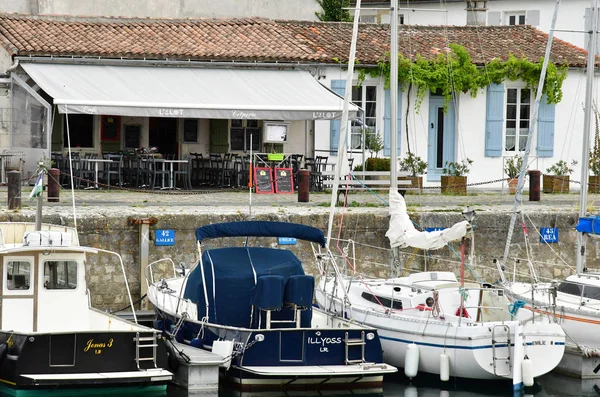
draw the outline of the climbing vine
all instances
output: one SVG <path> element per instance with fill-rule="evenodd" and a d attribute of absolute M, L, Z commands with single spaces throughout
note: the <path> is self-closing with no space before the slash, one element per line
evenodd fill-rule
<path fill-rule="evenodd" d="M 499 84 L 505 80 L 522 80 L 531 88 L 537 88 L 542 67 L 543 59 L 533 62 L 510 55 L 506 62 L 496 59 L 489 63 L 483 68 L 477 67 L 473 62 L 467 50 L 462 46 L 450 43 L 451 54 L 439 54 L 435 60 L 431 61 L 425 59 L 419 55 L 412 61 L 400 55 L 398 62 L 398 81 L 402 88 L 409 87 L 412 83 L 416 88 L 416 95 L 415 110 L 418 111 L 428 91 L 441 94 L 444 98 L 445 108 L 451 102 L 453 92 L 469 93 L 474 99 L 480 91 L 491 83 Z M 546 95 L 548 103 L 558 103 L 562 98 L 562 84 L 567 75 L 568 65 L 557 66 L 549 62 L 542 92 Z M 358 66 L 360 85 L 368 75 L 372 77 L 385 77 L 385 87 L 389 88 L 390 76 L 390 63 L 384 59 L 378 61 L 378 67 L 369 69 Z"/>

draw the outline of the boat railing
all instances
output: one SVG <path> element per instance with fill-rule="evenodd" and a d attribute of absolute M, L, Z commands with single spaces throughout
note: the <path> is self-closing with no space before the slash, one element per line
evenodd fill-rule
<path fill-rule="evenodd" d="M 171 258 L 163 258 L 150 263 L 144 269 L 144 276 L 146 281 L 147 287 L 156 282 L 154 276 L 156 272 L 154 269 L 158 264 L 165 262 L 169 263 L 170 262 L 173 273 L 173 278 L 179 277 L 179 273 L 177 271 L 176 266 L 174 262 Z"/>

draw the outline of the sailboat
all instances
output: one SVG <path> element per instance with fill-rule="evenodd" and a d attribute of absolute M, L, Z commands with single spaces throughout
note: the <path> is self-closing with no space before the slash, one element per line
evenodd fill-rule
<path fill-rule="evenodd" d="M 61 388 L 126 387 L 129 392 L 142 390 L 147 392 L 157 388 L 164 391 L 173 374 L 167 370 L 167 352 L 159 331 L 138 324 L 134 313 L 134 322 L 127 321 L 109 313 L 91 307 L 90 293 L 86 286 L 86 262 L 90 255 L 108 254 L 112 263 L 120 264 L 125 276 L 124 264 L 120 255 L 111 251 L 80 245 L 77 228 L 41 223 L 42 177 L 41 172 L 34 190 L 38 192 L 38 216 L 35 222 L 0 222 L 0 300 L 0 387 L 19 392 L 25 389 L 45 390 Z M 125 278 L 129 302 L 134 307 L 126 276 Z"/>
<path fill-rule="evenodd" d="M 537 278 L 533 264 L 529 263 L 533 282 L 524 282 L 506 279 L 502 265 L 506 264 L 512 230 L 514 226 L 515 210 L 512 220 L 503 261 L 498 264 L 503 286 L 508 290 L 512 300 L 521 301 L 528 309 L 554 317 L 563 328 L 568 337 L 567 344 L 584 355 L 591 356 L 600 356 L 600 335 L 597 330 L 600 323 L 600 273 L 587 271 L 585 264 L 586 260 L 586 239 L 600 234 L 600 217 L 587 215 L 587 201 L 588 169 L 592 112 L 592 103 L 597 40 L 597 29 L 591 29 L 587 61 L 582 158 L 579 222 L 576 228 L 578 236 L 576 263 L 576 273 L 563 279 L 550 282 L 540 282 Z M 592 0 L 592 26 L 598 26 L 597 0 Z M 526 160 L 524 160 L 517 195 L 522 189 L 522 180 L 526 169 Z M 528 149 L 531 136 L 531 129 L 527 145 Z"/>
<path fill-rule="evenodd" d="M 463 276 L 459 281 L 453 272 L 436 271 L 415 273 L 408 276 L 383 279 L 366 279 L 357 274 L 350 258 L 344 257 L 341 262 L 350 266 L 342 269 L 335 257 L 331 258 L 318 284 L 315 296 L 319 306 L 329 313 L 378 329 L 381 336 L 385 362 L 404 368 L 406 376 L 412 378 L 423 372 L 439 375 L 442 382 L 454 377 L 474 379 L 511 379 L 515 389 L 533 384 L 533 379 L 554 369 L 564 355 L 565 335 L 561 327 L 510 304 L 502 288 L 494 288 L 488 284 L 466 283 Z M 397 191 L 397 174 L 396 115 L 392 113 L 390 138 L 391 156 L 390 189 L 389 198 L 390 226 L 386 235 L 392 248 L 413 247 L 423 249 L 439 249 L 454 239 L 462 244 L 462 270 L 466 264 L 464 253 L 473 231 L 470 224 L 472 211 L 465 211 L 465 220 L 445 230 L 432 232 L 420 232 L 415 229 L 408 215 L 404 198 Z M 396 112 L 396 96 L 398 84 L 397 0 L 392 3 L 390 80 L 391 112 Z M 338 164 L 344 164 L 345 137 L 343 119 L 338 148 Z M 338 172 L 333 188 L 328 237 L 329 242 L 337 192 Z M 351 81 L 353 57 L 350 53 L 347 81 Z M 346 89 L 345 104 L 349 102 L 350 89 Z"/>

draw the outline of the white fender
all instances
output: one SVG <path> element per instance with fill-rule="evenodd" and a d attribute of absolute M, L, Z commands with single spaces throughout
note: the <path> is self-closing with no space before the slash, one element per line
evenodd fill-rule
<path fill-rule="evenodd" d="M 523 383 L 526 387 L 530 387 L 534 385 L 533 369 L 532 365 L 532 361 L 527 357 L 525 357 L 522 362 L 522 377 Z"/>
<path fill-rule="evenodd" d="M 443 353 L 440 356 L 440 379 L 443 383 L 449 380 L 450 365 L 449 361 L 449 357 L 447 354 Z"/>
<path fill-rule="evenodd" d="M 419 358 L 419 349 L 417 345 L 413 343 L 407 346 L 407 351 L 405 356 L 404 371 L 406 376 L 410 379 L 414 378 L 418 374 Z"/>

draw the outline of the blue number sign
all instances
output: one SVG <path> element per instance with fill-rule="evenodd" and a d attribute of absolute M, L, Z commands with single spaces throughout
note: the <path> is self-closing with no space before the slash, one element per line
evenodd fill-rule
<path fill-rule="evenodd" d="M 278 244 L 281 245 L 295 245 L 297 241 L 296 238 L 290 237 L 278 237 Z"/>
<path fill-rule="evenodd" d="M 156 230 L 155 237 L 155 245 L 158 246 L 173 246 L 175 242 L 175 231 L 173 230 Z"/>
<path fill-rule="evenodd" d="M 544 243 L 558 243 L 558 228 L 540 228 L 540 242 Z"/>

